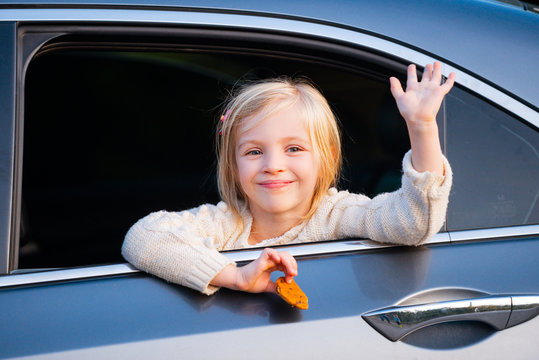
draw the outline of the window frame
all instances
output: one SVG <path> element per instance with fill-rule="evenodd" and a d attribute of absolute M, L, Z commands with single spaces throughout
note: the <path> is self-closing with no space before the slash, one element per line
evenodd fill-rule
<path fill-rule="evenodd" d="M 13 253 L 17 251 L 10 240 L 13 238 L 13 233 L 16 228 L 13 221 L 16 217 L 16 208 L 14 202 L 14 191 L 13 186 L 15 182 L 14 173 L 14 165 L 17 161 L 15 148 L 16 144 L 16 122 L 15 122 L 17 98 L 17 74 L 16 70 L 17 26 L 15 22 L 0 22 L 1 45 L 0 62 L 5 65 L 0 68 L 0 75 L 3 80 L 0 86 L 0 107 L 2 111 L 0 115 L 0 166 L 0 211 L 0 274 L 9 272 L 10 266 L 10 260 L 17 256 Z"/>

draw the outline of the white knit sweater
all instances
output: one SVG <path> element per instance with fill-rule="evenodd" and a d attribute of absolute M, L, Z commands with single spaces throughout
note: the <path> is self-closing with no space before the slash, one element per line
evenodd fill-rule
<path fill-rule="evenodd" d="M 254 245 L 258 247 L 355 237 L 396 244 L 419 245 L 438 232 L 444 222 L 452 178 L 450 166 L 444 157 L 445 177 L 428 172 L 418 173 L 411 165 L 411 152 L 407 152 L 403 160 L 402 188 L 394 192 L 381 194 L 371 199 L 363 195 L 349 193 L 331 188 L 312 217 L 279 236 Z M 209 295 L 219 289 L 208 283 L 226 266 L 232 262 L 217 251 L 251 247 L 248 243 L 252 222 L 252 218 L 248 210 L 242 211 L 243 227 L 238 227 L 231 211 L 223 201 L 215 205 L 206 205 L 180 212 L 161 211 L 150 214 L 133 225 L 127 234 L 122 249 L 125 259 L 140 269 L 172 282 L 187 286 Z"/>

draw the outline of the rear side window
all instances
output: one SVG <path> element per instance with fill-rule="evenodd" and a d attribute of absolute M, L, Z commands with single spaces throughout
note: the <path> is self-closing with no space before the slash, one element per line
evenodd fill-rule
<path fill-rule="evenodd" d="M 534 224 L 539 223 L 539 209 L 538 205 L 539 189 L 539 134 L 537 130 L 473 95 L 459 88 L 455 87 L 446 98 L 447 122 L 447 154 L 454 172 L 454 183 L 451 196 L 447 222 L 448 230 L 456 230 Z"/>
<path fill-rule="evenodd" d="M 183 50 L 162 48 L 157 50 L 106 46 L 101 48 L 97 42 L 86 48 L 79 40 L 77 47 L 66 46 L 42 52 L 30 63 L 26 76 L 25 91 L 23 181 L 19 268 L 57 267 L 122 262 L 120 248 L 126 232 L 133 223 L 150 212 L 163 209 L 174 211 L 219 201 L 215 181 L 214 126 L 219 117 L 219 109 L 229 90 L 239 81 L 287 75 L 308 77 L 321 89 L 342 124 L 345 164 L 341 188 L 370 195 L 393 190 L 400 186 L 401 160 L 409 145 L 405 124 L 399 114 L 389 91 L 388 78 L 399 70 L 404 77 L 405 66 L 396 63 L 395 68 L 387 69 L 375 63 L 330 53 L 316 52 L 317 56 L 304 49 L 284 50 L 275 44 L 253 50 L 204 48 Z"/>

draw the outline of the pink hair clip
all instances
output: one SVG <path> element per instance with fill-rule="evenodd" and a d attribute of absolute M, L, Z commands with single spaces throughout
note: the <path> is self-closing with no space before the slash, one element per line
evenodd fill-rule
<path fill-rule="evenodd" d="M 221 116 L 220 121 L 221 119 L 222 123 L 225 123 L 226 119 L 227 119 L 231 112 L 231 109 L 229 109 L 225 114 Z M 219 135 L 222 135 L 222 128 L 219 132 Z"/>

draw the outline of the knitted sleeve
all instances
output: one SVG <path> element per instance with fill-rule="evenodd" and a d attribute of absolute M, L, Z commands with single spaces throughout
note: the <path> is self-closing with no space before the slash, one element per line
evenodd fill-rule
<path fill-rule="evenodd" d="M 161 211 L 153 213 L 140 220 L 130 228 L 125 238 L 122 248 L 122 256 L 137 268 L 169 281 L 186 286 L 208 295 L 213 294 L 219 288 L 208 284 L 224 267 L 233 262 L 218 252 L 222 241 L 228 235 L 224 233 L 222 223 L 228 219 L 220 208 L 227 206 L 221 202 L 218 206 L 204 205 L 198 208 L 180 212 L 171 212 Z"/>
<path fill-rule="evenodd" d="M 444 177 L 430 172 L 417 172 L 413 167 L 411 161 L 411 150 L 404 156 L 403 163 L 402 187 L 394 192 L 381 194 L 371 199 L 363 195 L 351 194 L 342 191 L 337 195 L 329 196 L 335 200 L 330 202 L 330 208 L 326 214 L 326 227 L 334 233 L 326 235 L 334 238 L 351 237 L 362 237 L 381 242 L 409 245 L 418 245 L 426 241 L 440 230 L 445 220 L 449 194 L 452 182 L 452 171 L 446 158 L 444 156 Z"/>

